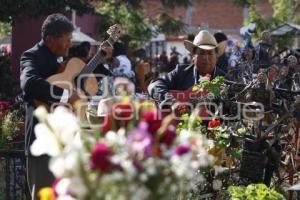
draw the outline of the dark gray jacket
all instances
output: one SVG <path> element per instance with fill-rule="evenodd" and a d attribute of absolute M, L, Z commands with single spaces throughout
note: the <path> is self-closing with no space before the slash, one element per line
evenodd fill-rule
<path fill-rule="evenodd" d="M 151 83 L 148 87 L 148 91 L 150 95 L 154 100 L 160 104 L 170 100 L 173 98 L 171 94 L 170 95 L 169 90 L 186 90 L 195 85 L 195 80 L 197 80 L 198 82 L 199 77 L 195 77 L 194 66 L 193 64 L 189 65 L 177 65 L 175 69 L 164 76 L 159 78 Z M 216 67 L 214 71 L 211 75 L 212 79 L 216 77 L 217 76 L 223 76 L 225 75 L 223 71 Z"/>

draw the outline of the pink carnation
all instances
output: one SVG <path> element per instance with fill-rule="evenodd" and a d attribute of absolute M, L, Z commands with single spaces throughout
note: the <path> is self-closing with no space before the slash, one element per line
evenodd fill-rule
<path fill-rule="evenodd" d="M 110 158 L 112 154 L 112 153 L 108 146 L 103 142 L 98 142 L 94 147 L 92 151 L 91 163 L 91 167 L 98 170 L 103 173 L 107 172 L 110 169 L 111 165 Z"/>

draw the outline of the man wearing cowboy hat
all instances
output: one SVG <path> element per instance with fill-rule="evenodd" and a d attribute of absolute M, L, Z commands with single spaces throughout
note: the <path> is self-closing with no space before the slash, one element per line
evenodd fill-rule
<path fill-rule="evenodd" d="M 207 30 L 201 30 L 198 34 L 194 39 L 194 41 L 192 42 L 185 40 L 184 43 L 186 49 L 192 53 L 193 63 L 189 65 L 177 65 L 175 69 L 164 76 L 156 80 L 149 85 L 148 90 L 149 94 L 154 100 L 158 102 L 161 108 L 175 101 L 174 96 L 168 91 L 173 90 L 186 90 L 190 88 L 198 82 L 200 75 L 205 76 L 206 74 L 210 74 L 212 79 L 219 75 L 225 75 L 220 69 L 216 67 L 218 49 L 217 47 L 217 43 L 213 35 L 211 35 Z"/>

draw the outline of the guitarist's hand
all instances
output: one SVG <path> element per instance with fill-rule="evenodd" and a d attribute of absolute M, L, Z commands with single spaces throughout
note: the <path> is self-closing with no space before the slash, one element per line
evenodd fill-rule
<path fill-rule="evenodd" d="M 113 49 L 108 42 L 104 42 L 103 44 L 102 42 L 100 49 L 101 47 L 101 50 L 104 60 L 106 60 L 106 61 L 112 57 L 112 53 Z"/>
<path fill-rule="evenodd" d="M 75 102 L 81 99 L 80 98 L 80 97 L 77 91 L 74 90 L 72 93 L 73 94 L 69 97 L 68 102 L 69 103 L 73 105 L 74 105 Z"/>

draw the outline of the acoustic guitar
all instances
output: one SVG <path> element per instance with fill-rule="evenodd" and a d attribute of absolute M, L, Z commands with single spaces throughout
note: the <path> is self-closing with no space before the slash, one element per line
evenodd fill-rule
<path fill-rule="evenodd" d="M 81 59 L 74 57 L 69 60 L 66 65 L 62 65 L 63 69 L 59 69 L 57 74 L 51 76 L 46 79 L 49 83 L 68 90 L 70 95 L 74 90 L 79 94 L 81 98 L 85 100 L 87 95 L 92 96 L 96 95 L 98 88 L 98 82 L 93 72 L 98 65 L 103 62 L 103 58 L 104 52 L 100 49 L 104 44 L 108 44 L 112 47 L 115 42 L 119 37 L 122 31 L 120 24 L 115 24 L 108 29 L 107 32 L 109 34 L 109 38 L 100 45 L 100 47 L 94 57 L 86 64 Z M 45 106 L 49 111 L 50 107 L 44 103 L 40 101 L 35 101 L 37 106 L 41 105 Z"/>

